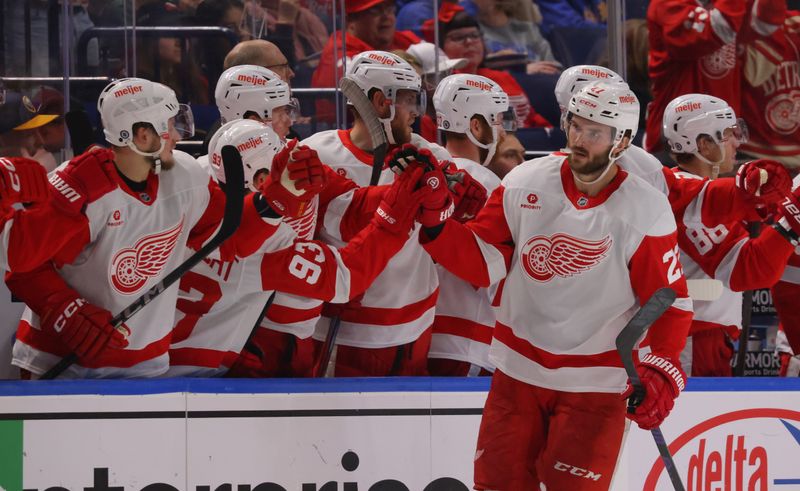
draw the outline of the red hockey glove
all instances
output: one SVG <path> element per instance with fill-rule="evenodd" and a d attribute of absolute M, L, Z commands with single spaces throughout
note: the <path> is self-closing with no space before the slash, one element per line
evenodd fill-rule
<path fill-rule="evenodd" d="M 414 163 L 418 163 L 424 166 L 426 170 L 431 170 L 440 167 L 440 164 L 434 155 L 427 149 L 423 148 L 419 148 L 412 144 L 407 143 L 401 146 L 396 147 L 390 151 L 386 158 L 386 162 L 389 168 L 396 174 L 402 174 L 408 167 Z"/>
<path fill-rule="evenodd" d="M 788 192 L 777 206 L 779 219 L 773 226 L 773 227 L 795 246 L 800 245 L 800 240 L 797 239 L 800 237 L 800 202 L 798 202 L 798 194 L 800 194 L 800 187 L 793 192 Z"/>
<path fill-rule="evenodd" d="M 17 202 L 26 203 L 37 203 L 46 201 L 49 196 L 49 186 L 46 169 L 39 162 L 22 157 L 0 158 L 0 203 L 7 206 Z"/>
<path fill-rule="evenodd" d="M 629 409 L 626 416 L 639 425 L 641 429 L 649 430 L 659 426 L 667 416 L 674 405 L 674 399 L 678 396 L 685 386 L 685 375 L 679 364 L 673 363 L 670 359 L 650 353 L 640 360 L 636 367 L 645 391 L 642 401 L 629 401 Z M 630 382 L 622 396 L 625 400 L 634 394 L 634 390 Z M 631 405 L 636 406 L 633 411 Z"/>
<path fill-rule="evenodd" d="M 448 187 L 453 193 L 455 205 L 455 210 L 453 214 L 453 218 L 462 223 L 474 219 L 484 205 L 488 197 L 487 191 L 483 185 L 475 179 L 467 172 L 463 170 L 458 171 L 447 174 Z"/>
<path fill-rule="evenodd" d="M 82 212 L 85 205 L 112 191 L 118 187 L 116 172 L 113 161 L 113 151 L 102 149 L 84 153 L 70 161 L 63 169 L 57 171 L 50 177 L 51 191 L 54 205 L 61 210 L 71 214 L 77 214 Z"/>
<path fill-rule="evenodd" d="M 263 377 L 264 367 L 263 353 L 251 343 L 247 343 L 239 355 L 226 374 L 227 377 L 242 378 L 258 378 Z"/>
<path fill-rule="evenodd" d="M 119 330 L 113 327 L 110 323 L 112 316 L 110 312 L 93 305 L 73 292 L 54 302 L 55 307 L 51 309 L 42 318 L 42 325 L 43 329 L 56 333 L 66 346 L 83 361 L 90 361 L 95 358 L 107 348 L 121 349 L 128 346 L 127 335 L 122 331 L 130 331 L 123 325 Z"/>
<path fill-rule="evenodd" d="M 735 179 L 736 186 L 749 196 L 757 201 L 766 205 L 783 201 L 784 197 L 791 192 L 792 184 L 792 179 L 785 167 L 777 161 L 766 159 L 758 159 L 744 164 L 738 169 Z"/>
<path fill-rule="evenodd" d="M 394 183 L 386 192 L 372 219 L 373 223 L 393 234 L 402 235 L 408 235 L 413 227 L 415 217 L 420 209 L 421 203 L 430 196 L 433 190 L 422 182 L 424 170 L 420 164 L 416 163 L 409 166 L 403 173 L 396 177 Z"/>
<path fill-rule="evenodd" d="M 310 202 L 327 184 L 327 177 L 324 171 L 324 165 L 319 159 L 316 151 L 304 145 L 298 145 L 296 140 L 292 140 L 274 157 L 269 175 L 261 185 L 259 189 L 271 208 L 278 214 L 288 217 L 297 217 L 301 216 Z"/>
<path fill-rule="evenodd" d="M 777 28 L 782 26 L 787 15 L 787 2 L 784 0 L 757 0 L 753 6 L 754 14 L 757 20 L 763 23 L 768 24 L 772 27 Z M 762 34 L 767 35 L 767 33 L 763 33 Z"/>
<path fill-rule="evenodd" d="M 442 224 L 453 215 L 455 209 L 453 197 L 446 185 L 447 180 L 443 172 L 437 169 L 426 172 L 422 177 L 422 182 L 431 189 L 431 193 L 424 199 L 419 213 L 418 220 L 425 228 L 432 228 Z"/>

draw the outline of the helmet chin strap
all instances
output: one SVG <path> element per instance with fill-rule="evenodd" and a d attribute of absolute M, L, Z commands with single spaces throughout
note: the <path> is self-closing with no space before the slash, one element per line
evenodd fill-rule
<path fill-rule="evenodd" d="M 128 146 L 136 153 L 144 157 L 149 157 L 153 159 L 153 171 L 157 176 L 160 172 L 162 167 L 162 162 L 160 156 L 161 152 L 165 149 L 166 141 L 167 140 L 161 139 L 161 144 L 159 150 L 155 152 L 144 152 L 140 150 L 132 140 L 129 142 Z"/>
<path fill-rule="evenodd" d="M 471 128 L 466 132 L 468 139 L 475 145 L 482 149 L 487 150 L 487 154 L 481 163 L 482 166 L 488 166 L 496 152 L 497 141 L 498 139 L 497 128 L 494 126 L 492 126 L 492 142 L 488 144 L 481 143 L 473 134 Z"/>
<path fill-rule="evenodd" d="M 719 174 L 720 164 L 724 161 L 725 157 L 725 153 L 724 149 L 720 143 L 715 143 L 720 151 L 721 155 L 720 159 L 715 162 L 713 162 L 701 155 L 699 151 L 691 153 L 696 157 L 708 165 L 712 166 L 711 177 L 712 180 L 717 178 Z"/>
<path fill-rule="evenodd" d="M 390 113 L 388 118 L 378 118 L 382 125 L 389 144 L 391 145 L 395 145 L 397 144 L 394 138 L 393 131 L 392 133 L 391 123 L 395 116 L 395 107 L 393 102 L 390 106 Z"/>

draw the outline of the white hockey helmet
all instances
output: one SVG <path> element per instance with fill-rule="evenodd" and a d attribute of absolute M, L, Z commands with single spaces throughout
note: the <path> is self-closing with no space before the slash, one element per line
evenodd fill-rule
<path fill-rule="evenodd" d="M 742 120 L 738 120 L 733 109 L 723 99 L 703 94 L 685 94 L 674 99 L 665 107 L 662 123 L 663 134 L 671 151 L 675 153 L 683 153 L 698 154 L 697 138 L 701 135 L 707 135 L 719 146 L 722 142 L 723 134 L 726 129 L 731 128 L 742 131 L 736 136 L 741 141 L 746 141 L 746 128 Z"/>
<path fill-rule="evenodd" d="M 227 122 L 244 118 L 245 112 L 255 112 L 263 119 L 271 119 L 273 109 L 278 107 L 296 104 L 291 95 L 291 90 L 288 84 L 272 71 L 264 67 L 253 65 L 242 65 L 232 67 L 221 74 L 215 89 L 215 100 L 223 122 Z"/>
<path fill-rule="evenodd" d="M 506 121 L 505 114 L 509 109 L 509 100 L 508 96 L 499 85 L 490 79 L 479 75 L 469 74 L 454 74 L 446 77 L 440 81 L 433 96 L 433 103 L 436 110 L 438 128 L 450 132 L 465 134 L 473 144 L 489 151 L 482 165 L 488 165 L 495 152 L 498 139 L 498 127 Z M 476 115 L 482 116 L 492 129 L 493 138 L 491 144 L 485 144 L 478 141 L 470 129 L 470 119 Z"/>
<path fill-rule="evenodd" d="M 640 105 L 637 96 L 625 85 L 608 83 L 596 81 L 585 86 L 573 95 L 569 102 L 568 114 L 577 116 L 612 127 L 614 130 L 611 153 L 626 135 L 633 141 L 638 129 Z M 609 160 L 615 160 L 620 154 L 613 158 L 609 154 Z"/>
<path fill-rule="evenodd" d="M 562 72 L 557 82 L 555 89 L 555 95 L 562 112 L 566 112 L 568 108 L 571 97 L 579 90 L 591 82 L 599 81 L 611 84 L 619 84 L 627 86 L 627 83 L 615 72 L 605 67 L 594 65 L 577 65 L 568 68 Z"/>
<path fill-rule="evenodd" d="M 259 170 L 269 171 L 274 157 L 283 147 L 281 140 L 271 127 L 257 121 L 242 119 L 238 119 L 224 124 L 213 137 L 209 145 L 209 162 L 219 183 L 225 183 L 224 169 L 222 165 L 222 148 L 227 145 L 232 145 L 241 153 L 244 173 L 244 185 L 252 191 L 256 192 L 257 188 L 253 185 L 253 179 Z"/>
<path fill-rule="evenodd" d="M 422 90 L 421 83 L 421 77 L 411 65 L 399 56 L 389 52 L 381 51 L 366 51 L 358 54 L 351 60 L 347 66 L 346 78 L 355 82 L 368 97 L 373 89 L 380 90 L 386 98 L 392 101 L 389 118 L 380 118 L 390 144 L 395 144 L 390 125 L 395 115 L 395 107 L 397 92 L 401 90 L 408 90 L 418 93 L 417 103 L 420 115 L 425 112 L 426 97 Z"/>
<path fill-rule="evenodd" d="M 182 138 L 189 138 L 194 135 L 194 123 L 191 110 L 188 105 L 179 104 L 174 91 L 165 85 L 140 78 L 124 78 L 112 82 L 104 88 L 99 97 L 97 107 L 101 117 L 106 141 L 115 146 L 127 146 L 142 156 L 157 157 L 163 149 L 169 134 L 169 119 L 174 118 L 174 128 Z M 161 148 L 155 152 L 145 152 L 136 147 L 133 141 L 133 126 L 138 123 L 149 123 L 161 138 Z"/>

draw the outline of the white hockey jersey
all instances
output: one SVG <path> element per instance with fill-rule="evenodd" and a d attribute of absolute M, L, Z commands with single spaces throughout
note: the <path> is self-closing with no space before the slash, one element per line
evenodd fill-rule
<path fill-rule="evenodd" d="M 438 279 L 433 261 L 412 237 L 392 260 L 361 298 L 353 301 L 341 310 L 341 323 L 336 342 L 343 345 L 365 348 L 380 348 L 405 344 L 414 341 L 432 324 L 438 293 Z M 302 142 L 317 151 L 321 160 L 341 175 L 350 179 L 360 186 L 369 186 L 372 169 L 372 156 L 354 145 L 347 130 L 330 130 L 313 135 Z M 337 246 L 343 245 L 354 233 L 342 219 L 349 205 L 353 191 L 340 196 L 330 202 L 324 215 L 320 235 L 324 241 Z M 331 321 L 329 317 L 322 317 L 313 336 L 318 340 L 324 340 Z M 379 184 L 393 183 L 394 175 L 387 167 L 383 169 Z M 418 224 L 413 236 L 418 233 Z"/>
<path fill-rule="evenodd" d="M 495 319 L 494 311 L 491 302 L 495 288 L 477 288 L 454 275 L 438 264 L 437 271 L 439 278 L 439 296 L 436 307 L 429 357 L 462 361 L 493 371 L 494 367 L 489 358 L 489 351 Z M 465 158 L 454 158 L 453 161 L 459 169 L 466 171 L 486 188 L 488 193 L 493 192 L 500 184 L 500 179 L 488 169 L 473 161 Z"/>
<path fill-rule="evenodd" d="M 667 200 L 641 179 L 621 170 L 597 196 L 591 197 L 579 191 L 565 157 L 554 154 L 519 165 L 505 177 L 476 219 L 464 225 L 449 220 L 435 241 L 423 237 L 424 246 L 439 263 L 472 284 L 486 286 L 505 278 L 501 293 L 490 358 L 501 371 L 525 383 L 569 392 L 621 392 L 628 380 L 613 341 L 639 307 L 657 288 L 669 286 L 677 291 L 678 299 L 651 328 L 652 350 L 677 360 L 691 321 L 691 304 L 678 258 L 675 222 Z"/>

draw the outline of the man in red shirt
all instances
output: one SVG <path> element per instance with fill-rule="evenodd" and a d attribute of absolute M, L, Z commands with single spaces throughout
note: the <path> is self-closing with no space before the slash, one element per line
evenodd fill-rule
<path fill-rule="evenodd" d="M 376 50 L 389 51 L 396 49 L 406 50 L 409 46 L 420 42 L 419 38 L 410 31 L 396 31 L 396 15 L 394 0 L 354 0 L 346 2 L 346 53 L 342 53 L 342 31 L 333 34 L 323 49 L 318 66 L 312 77 L 311 86 L 325 88 L 336 87 L 344 72 L 342 57 L 351 58 L 360 52 Z M 332 122 L 335 118 L 335 107 L 331 100 L 319 100 L 316 105 L 318 121 Z"/>

